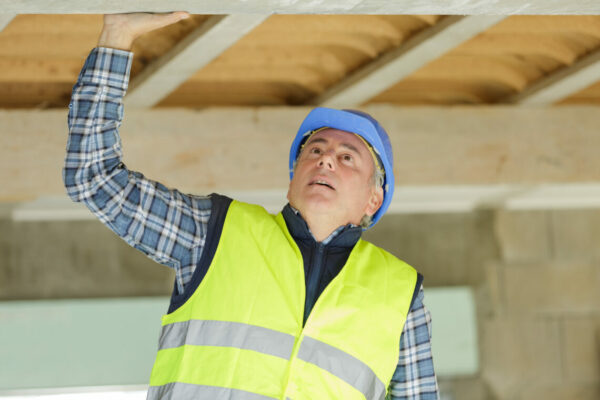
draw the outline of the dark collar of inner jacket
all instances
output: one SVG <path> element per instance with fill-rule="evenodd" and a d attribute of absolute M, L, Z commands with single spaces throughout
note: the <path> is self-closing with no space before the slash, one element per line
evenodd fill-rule
<path fill-rule="evenodd" d="M 283 209 L 282 213 L 288 229 L 293 238 L 298 242 L 299 241 L 312 242 L 316 244 L 316 241 L 309 228 L 306 222 L 303 218 L 300 213 L 295 211 L 288 203 Z M 362 227 L 348 224 L 331 239 L 325 246 L 328 247 L 334 247 L 349 248 L 350 251 L 360 238 L 362 234 Z"/>

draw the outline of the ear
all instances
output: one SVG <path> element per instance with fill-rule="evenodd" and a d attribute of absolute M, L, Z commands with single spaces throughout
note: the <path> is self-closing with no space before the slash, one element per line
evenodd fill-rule
<path fill-rule="evenodd" d="M 374 187 L 369 198 L 367 205 L 365 209 L 365 214 L 371 216 L 375 214 L 382 204 L 383 200 L 383 187 Z"/>

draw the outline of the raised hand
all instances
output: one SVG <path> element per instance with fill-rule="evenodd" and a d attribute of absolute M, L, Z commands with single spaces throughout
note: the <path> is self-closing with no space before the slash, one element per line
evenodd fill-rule
<path fill-rule="evenodd" d="M 178 11 L 180 12 L 164 13 L 159 14 L 153 13 L 137 13 L 115 14 L 108 14 L 104 15 L 104 25 L 98 43 L 98 47 L 110 47 L 125 50 L 130 50 L 133 42 L 136 38 L 148 32 L 177 22 L 190 16 L 188 12 Z"/>

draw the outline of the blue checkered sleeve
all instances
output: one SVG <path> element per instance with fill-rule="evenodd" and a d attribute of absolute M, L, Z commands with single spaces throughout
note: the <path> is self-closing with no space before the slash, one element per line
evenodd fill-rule
<path fill-rule="evenodd" d="M 397 400 L 435 400 L 439 399 L 437 382 L 434 370 L 431 349 L 431 319 L 430 314 L 423 303 L 424 294 L 422 285 L 408 315 L 400 341 L 400 352 L 398 364 L 391 381 L 388 393 L 388 399 Z"/>
<path fill-rule="evenodd" d="M 98 47 L 92 50 L 86 60 L 73 89 L 69 106 L 67 152 L 63 171 L 63 178 L 68 195 L 73 201 L 84 203 L 100 221 L 120 236 L 129 244 L 159 263 L 175 268 L 177 288 L 180 294 L 189 280 L 200 257 L 205 242 L 207 226 L 211 210 L 211 198 L 184 194 L 145 177 L 141 173 L 127 169 L 122 160 L 121 142 L 118 131 L 123 117 L 123 101 L 128 85 L 133 53 L 122 50 Z"/>

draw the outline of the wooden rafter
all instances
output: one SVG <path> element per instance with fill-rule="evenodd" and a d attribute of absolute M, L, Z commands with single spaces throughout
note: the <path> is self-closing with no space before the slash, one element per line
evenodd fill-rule
<path fill-rule="evenodd" d="M 517 103 L 523 105 L 546 105 L 558 102 L 584 89 L 600 80 L 600 50 L 596 50 L 567 67 L 560 69 L 535 83 L 521 92 L 508 99 L 507 103 Z"/>
<path fill-rule="evenodd" d="M 0 32 L 13 20 L 16 15 L 17 14 L 0 14 Z"/>
<path fill-rule="evenodd" d="M 132 80 L 128 94 L 125 99 L 125 103 L 131 107 L 150 107 L 158 103 L 196 72 L 213 60 L 248 32 L 262 22 L 268 15 L 244 15 L 212 16 L 207 21 L 186 37 L 174 47 L 151 64 Z"/>
<path fill-rule="evenodd" d="M 421 67 L 467 40 L 475 36 L 501 20 L 504 16 L 472 16 L 466 17 L 448 16 L 433 26 L 417 34 L 400 47 L 383 55 L 340 82 L 315 99 L 310 103 L 328 106 L 349 106 L 361 104 L 392 86 Z"/>

